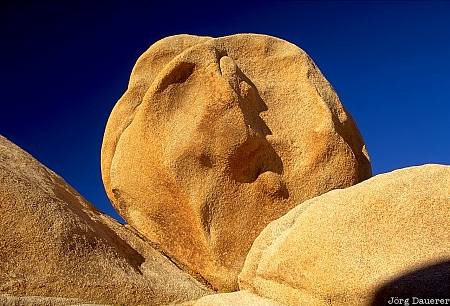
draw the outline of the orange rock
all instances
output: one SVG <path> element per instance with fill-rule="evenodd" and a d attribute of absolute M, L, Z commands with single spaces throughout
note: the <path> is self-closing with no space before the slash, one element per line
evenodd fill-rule
<path fill-rule="evenodd" d="M 348 187 L 371 176 L 371 168 L 365 147 L 355 124 L 340 102 L 335 92 L 306 53 L 293 44 L 271 36 L 252 34 L 241 34 L 218 38 L 179 35 L 166 38 L 156 43 L 140 57 L 133 70 L 128 88 L 111 113 L 105 132 L 102 150 L 102 176 L 108 196 L 125 220 L 156 245 L 187 271 L 222 291 L 237 289 L 237 276 L 254 239 L 266 225 L 303 201 L 336 188 Z"/>
<path fill-rule="evenodd" d="M 233 305 L 246 306 L 283 306 L 283 305 L 275 301 L 261 297 L 250 292 L 246 291 L 236 291 L 238 292 L 227 293 L 223 293 L 210 295 L 203 297 L 196 301 L 191 302 L 187 302 L 180 305 L 187 306 L 229 306 Z"/>

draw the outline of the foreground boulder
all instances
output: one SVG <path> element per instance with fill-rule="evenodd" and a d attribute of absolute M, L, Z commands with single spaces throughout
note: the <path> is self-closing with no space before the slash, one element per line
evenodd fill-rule
<path fill-rule="evenodd" d="M 333 191 L 308 201 L 292 210 L 284 216 L 269 224 L 254 242 L 239 278 L 241 288 L 287 305 L 388 305 L 391 298 L 408 298 L 411 304 L 413 298 L 450 298 L 450 166 L 426 165 L 403 169 L 380 175 L 347 189 Z"/>
<path fill-rule="evenodd" d="M 284 306 L 277 302 L 257 295 L 247 291 L 237 291 L 230 293 L 223 293 L 210 295 L 203 297 L 196 301 L 188 302 L 179 305 L 181 306 L 231 306 L 235 305 L 244 306 Z"/>
<path fill-rule="evenodd" d="M 180 270 L 168 259 L 162 255 L 131 230 L 97 211 L 62 179 L 8 140 L 0 135 L 0 303 L 7 305 L 39 304 L 44 305 L 67 304 L 74 301 L 83 302 L 136 305 L 136 304 L 155 305 L 188 300 L 200 297 L 211 292 L 191 277 Z"/>
<path fill-rule="evenodd" d="M 348 187 L 370 177 L 371 169 L 366 149 L 354 122 L 341 104 L 335 92 L 306 53 L 291 43 L 270 36 L 251 34 L 241 34 L 218 38 L 179 35 L 166 38 L 156 43 L 140 57 L 133 70 L 127 91 L 114 107 L 107 124 L 102 147 L 102 176 L 108 196 L 125 220 L 156 245 L 187 271 L 222 291 L 237 289 L 237 278 L 252 242 L 266 225 L 303 201 L 336 188 Z"/>

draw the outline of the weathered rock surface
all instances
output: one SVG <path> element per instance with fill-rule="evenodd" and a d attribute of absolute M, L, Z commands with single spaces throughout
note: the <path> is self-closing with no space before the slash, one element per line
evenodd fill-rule
<path fill-rule="evenodd" d="M 310 200 L 293 209 L 284 216 L 269 224 L 254 242 L 239 278 L 240 288 L 288 305 L 387 305 L 390 297 L 402 297 L 406 298 L 417 297 L 450 298 L 450 166 L 436 165 L 425 165 L 407 168 L 380 175 L 354 186 L 341 190 L 335 190 Z"/>
<path fill-rule="evenodd" d="M 263 35 L 241 34 L 218 38 L 179 35 L 166 38 L 156 43 L 140 57 L 133 70 L 127 91 L 114 107 L 107 124 L 102 147 L 102 174 L 107 194 L 125 220 L 160 248 L 187 271 L 222 291 L 237 289 L 237 277 L 252 242 L 266 225 L 303 201 L 333 189 L 347 187 L 370 177 L 371 169 L 363 141 L 350 115 L 345 111 L 333 89 L 307 54 L 296 46 L 283 40 Z"/>
<path fill-rule="evenodd" d="M 11 142 L 0 136 L 0 301 L 12 305 L 41 304 L 48 305 L 69 303 L 73 300 L 89 303 L 158 305 L 176 301 L 184 301 L 198 298 L 211 292 L 191 277 L 177 268 L 171 261 L 158 252 L 131 230 L 97 211 L 61 178 Z"/>
<path fill-rule="evenodd" d="M 238 291 L 230 293 L 223 293 L 205 296 L 196 301 L 190 303 L 188 302 L 182 305 L 185 306 L 230 306 L 234 305 L 245 306 L 282 306 L 282 304 L 272 300 L 264 298 L 247 291 Z"/>
<path fill-rule="evenodd" d="M 5 306 L 27 306 L 31 305 L 46 306 L 64 306 L 68 305 L 73 306 L 108 306 L 110 305 L 98 304 L 94 304 L 88 303 L 90 304 L 83 303 L 83 301 L 78 299 L 60 298 L 51 297 L 33 296 L 14 296 L 6 294 L 0 294 L 0 305 Z"/>

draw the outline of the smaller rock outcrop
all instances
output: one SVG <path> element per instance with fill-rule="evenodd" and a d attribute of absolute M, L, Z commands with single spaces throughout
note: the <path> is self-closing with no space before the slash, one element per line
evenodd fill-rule
<path fill-rule="evenodd" d="M 122 225 L 96 210 L 61 178 L 11 142 L 0 135 L 0 300 L 21 305 L 34 300 L 49 304 L 60 302 L 63 297 L 67 303 L 73 300 L 86 302 L 131 305 L 135 304 L 152 305 L 191 300 L 212 292 L 175 266 L 169 259 L 162 255 L 130 228 Z"/>
<path fill-rule="evenodd" d="M 261 297 L 248 291 L 236 291 L 238 292 L 227 293 L 223 293 L 206 296 L 198 300 L 193 302 L 188 302 L 181 305 L 183 306 L 230 306 L 234 305 L 245 306 L 283 306 L 283 305 L 275 301 Z"/>

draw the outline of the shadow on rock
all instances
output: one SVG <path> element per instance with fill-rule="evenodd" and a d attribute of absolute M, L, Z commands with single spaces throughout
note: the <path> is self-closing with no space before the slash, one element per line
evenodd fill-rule
<path fill-rule="evenodd" d="M 415 270 L 401 276 L 387 283 L 377 291 L 371 305 L 375 306 L 384 305 L 405 305 L 422 304 L 426 305 L 431 304 L 423 299 L 450 299 L 450 261 L 446 261 L 437 264 L 426 266 L 420 269 Z M 400 299 L 409 299 L 408 302 L 400 301 Z M 392 299 L 397 299 L 396 301 Z"/>

